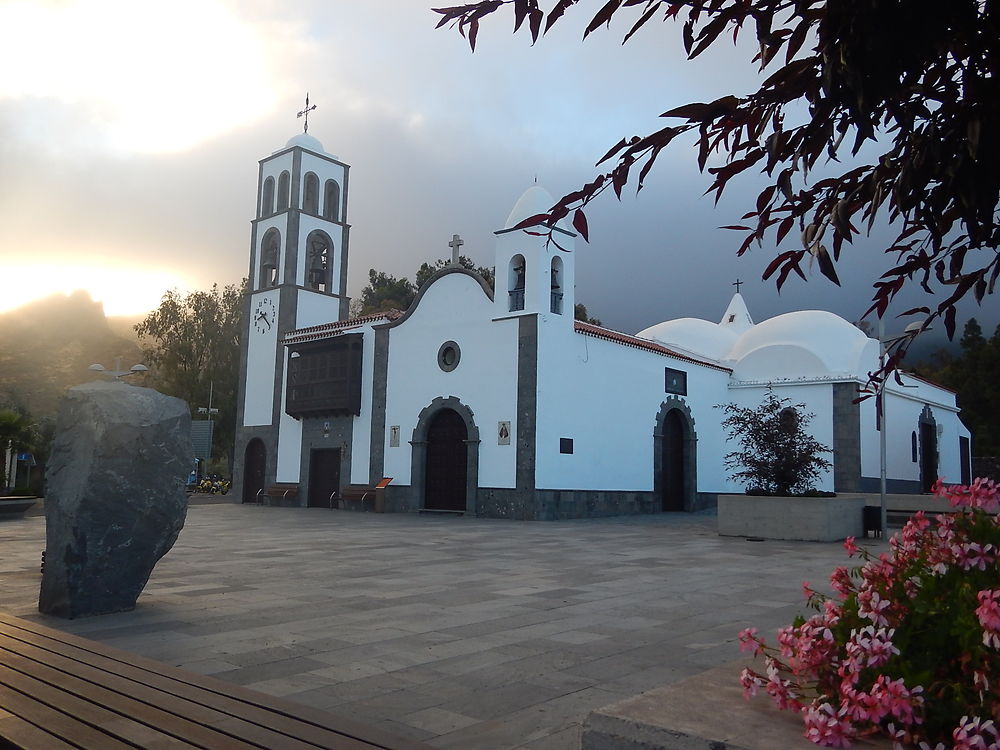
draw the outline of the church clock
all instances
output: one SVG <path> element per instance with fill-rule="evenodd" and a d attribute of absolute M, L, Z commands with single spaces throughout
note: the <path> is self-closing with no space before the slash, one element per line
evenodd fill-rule
<path fill-rule="evenodd" d="M 271 330 L 276 324 L 276 311 L 273 301 L 268 298 L 261 298 L 257 303 L 252 314 L 252 324 L 256 332 L 263 334 Z"/>

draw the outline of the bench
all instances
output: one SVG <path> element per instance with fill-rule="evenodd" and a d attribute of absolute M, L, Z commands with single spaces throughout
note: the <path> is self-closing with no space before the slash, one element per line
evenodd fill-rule
<path fill-rule="evenodd" d="M 281 505 L 287 504 L 289 500 L 295 500 L 299 492 L 299 485 L 295 483 L 277 483 L 268 487 L 258 490 L 256 497 L 257 504 L 264 504 L 271 505 L 273 499 L 279 499 Z"/>
<path fill-rule="evenodd" d="M 5 614 L 0 616 L 0 746 L 28 749 L 92 748 L 98 750 L 134 748 L 199 748 L 245 750 L 284 748 L 295 750 L 431 750 L 430 746 L 315 709 L 186 671 Z"/>
<path fill-rule="evenodd" d="M 366 503 L 371 503 L 371 509 L 377 512 L 384 512 L 384 505 L 379 502 L 381 495 L 380 488 L 360 485 L 351 485 L 341 489 L 330 499 L 337 502 L 338 509 L 352 509 L 351 506 L 360 506 L 367 511 Z M 333 501 L 330 509 L 334 507 Z"/>

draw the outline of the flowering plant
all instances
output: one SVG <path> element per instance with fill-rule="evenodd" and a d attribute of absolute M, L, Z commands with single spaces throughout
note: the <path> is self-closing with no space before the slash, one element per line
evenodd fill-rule
<path fill-rule="evenodd" d="M 763 688 L 779 708 L 801 712 L 807 738 L 818 745 L 848 749 L 855 738 L 887 733 L 895 750 L 910 746 L 926 750 L 1000 750 L 1000 521 L 989 513 L 1000 509 L 1000 487 L 993 481 L 978 478 L 969 486 L 935 484 L 935 495 L 948 499 L 955 512 L 929 518 L 918 512 L 889 543 L 889 551 L 875 557 L 848 538 L 844 544 L 850 556 L 864 561 L 855 568 L 838 567 L 831 576 L 832 598 L 802 584 L 810 607 L 818 612 L 807 619 L 800 617 L 778 632 L 778 648 L 768 647 L 752 627 L 739 634 L 741 649 L 764 657 L 765 674 L 745 668 L 740 677 L 747 698 Z"/>

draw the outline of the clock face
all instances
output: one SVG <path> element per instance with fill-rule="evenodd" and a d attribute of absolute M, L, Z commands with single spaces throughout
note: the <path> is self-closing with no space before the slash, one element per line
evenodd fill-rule
<path fill-rule="evenodd" d="M 263 298 L 258 300 L 251 314 L 252 326 L 255 331 L 262 334 L 268 333 L 276 324 L 276 309 L 273 302 L 267 298 Z"/>

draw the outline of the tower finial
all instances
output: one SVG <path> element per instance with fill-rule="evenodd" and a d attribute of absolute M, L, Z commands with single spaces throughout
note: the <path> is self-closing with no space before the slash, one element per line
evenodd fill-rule
<path fill-rule="evenodd" d="M 314 110 L 318 107 L 314 104 L 310 107 L 309 100 L 309 93 L 307 92 L 305 100 L 305 109 L 297 113 L 297 118 L 301 118 L 304 117 L 304 133 L 308 133 L 308 115 L 310 111 Z"/>
<path fill-rule="evenodd" d="M 458 267 L 460 264 L 460 253 L 459 255 L 460 247 L 465 243 L 458 234 L 454 234 L 451 242 L 448 243 L 452 250 L 452 256 L 451 265 Z"/>

